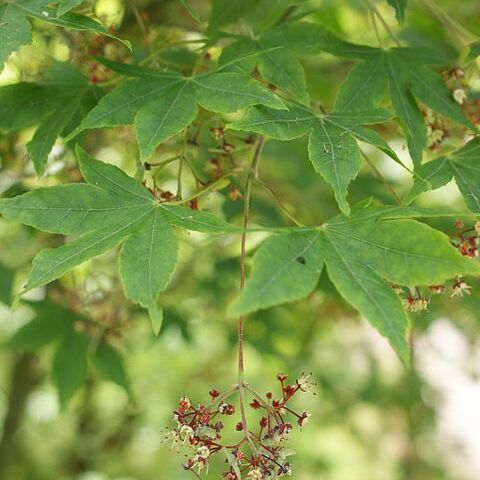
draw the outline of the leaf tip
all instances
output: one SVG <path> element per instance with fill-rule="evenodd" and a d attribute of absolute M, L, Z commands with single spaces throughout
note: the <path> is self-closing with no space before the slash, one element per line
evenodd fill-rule
<path fill-rule="evenodd" d="M 157 306 L 153 305 L 148 308 L 148 310 L 149 314 L 152 328 L 154 335 L 157 336 L 159 335 L 163 322 L 163 310 Z"/>

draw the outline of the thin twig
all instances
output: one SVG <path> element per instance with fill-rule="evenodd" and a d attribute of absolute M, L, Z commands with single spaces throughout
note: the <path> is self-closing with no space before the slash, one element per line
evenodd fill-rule
<path fill-rule="evenodd" d="M 266 183 L 259 178 L 255 178 L 255 181 L 259 183 L 264 189 L 268 191 L 282 211 L 295 225 L 299 227 L 305 226 L 295 218 L 288 210 L 274 190 Z"/>
<path fill-rule="evenodd" d="M 373 163 L 365 153 L 361 150 L 361 153 L 363 157 L 368 164 L 374 172 L 378 179 L 385 185 L 392 195 L 397 203 L 397 204 L 401 205 L 401 199 L 390 184 L 388 182 L 384 176 L 381 172 Z"/>
<path fill-rule="evenodd" d="M 367 6 L 368 4 L 369 14 L 371 21 L 375 34 L 378 44 L 381 48 L 383 47 L 383 43 L 380 35 L 374 11 L 370 0 L 366 0 Z"/>
<path fill-rule="evenodd" d="M 186 153 L 188 137 L 188 132 L 189 126 L 183 130 L 183 140 L 182 151 L 179 160 L 179 164 L 177 176 L 177 189 L 176 198 L 181 200 L 182 194 L 182 177 L 183 167 L 184 161 L 186 157 Z"/>
<path fill-rule="evenodd" d="M 145 24 L 134 2 L 130 0 L 129 4 L 134 16 L 137 23 L 138 24 L 144 38 L 144 41 L 147 42 L 148 40 L 148 32 Z"/>
<path fill-rule="evenodd" d="M 478 35 L 475 34 L 460 24 L 454 19 L 449 15 L 439 6 L 432 0 L 423 0 L 426 6 L 445 28 L 450 30 L 454 33 L 456 33 L 460 41 L 459 43 L 463 45 L 472 41 L 479 39 Z"/>
<path fill-rule="evenodd" d="M 242 225 L 243 229 L 241 240 L 241 268 L 240 289 L 243 290 L 245 286 L 246 272 L 246 237 L 249 218 L 250 200 L 252 185 L 253 180 L 258 176 L 258 166 L 264 146 L 264 138 L 262 135 L 258 140 L 250 167 L 248 171 L 245 183 L 243 219 Z M 244 340 L 245 316 L 243 315 L 239 318 L 238 327 L 238 376 L 239 398 L 240 408 L 244 435 L 251 447 L 255 450 L 255 447 L 250 438 L 247 423 L 245 401 L 245 379 L 244 356 Z"/>
<path fill-rule="evenodd" d="M 216 189 L 220 185 L 229 177 L 236 175 L 240 171 L 232 171 L 222 176 L 213 182 L 207 185 L 204 189 L 200 190 L 188 197 L 184 198 L 180 200 L 169 202 L 169 205 L 181 205 L 195 199 L 208 193 Z M 225 183 L 225 187 L 228 185 Z"/>
<path fill-rule="evenodd" d="M 388 24 L 385 20 L 382 15 L 376 7 L 375 5 L 371 4 L 370 3 L 372 11 L 377 15 L 377 16 L 380 21 L 389 35 L 399 48 L 400 46 L 401 48 L 401 44 L 400 42 Z"/>

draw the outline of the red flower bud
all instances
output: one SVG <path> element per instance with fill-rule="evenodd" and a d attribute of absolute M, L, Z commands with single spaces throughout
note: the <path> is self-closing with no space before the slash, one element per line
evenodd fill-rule
<path fill-rule="evenodd" d="M 214 400 L 219 397 L 220 394 L 218 390 L 214 389 L 211 389 L 209 393 L 212 398 L 212 400 Z"/>

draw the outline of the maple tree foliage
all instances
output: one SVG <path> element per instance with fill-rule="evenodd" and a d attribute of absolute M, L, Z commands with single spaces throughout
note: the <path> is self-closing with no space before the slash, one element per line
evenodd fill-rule
<path fill-rule="evenodd" d="M 32 42 L 32 26 L 37 22 L 92 37 L 101 45 L 108 41 L 112 48 L 91 48 L 76 62 L 52 62 L 41 77 L 0 87 L 0 129 L 8 135 L 34 129 L 24 148 L 39 179 L 54 176 L 49 170 L 54 147 L 60 139 L 75 159 L 76 180 L 48 182 L 22 193 L 7 193 L 0 198 L 0 214 L 6 219 L 64 238 L 39 251 L 21 288 L 12 293 L 11 282 L 3 303 L 29 303 L 28 292 L 55 282 L 90 259 L 117 250 L 118 274 L 126 299 L 148 311 L 155 335 L 160 333 L 163 320 L 161 295 L 171 282 L 180 259 L 179 245 L 193 231 L 213 240 L 228 236 L 242 239 L 242 289 L 230 303 L 227 316 L 238 318 L 279 305 L 304 299 L 318 288 L 321 277 L 326 275 L 338 294 L 384 336 L 407 367 L 411 359 L 409 336 L 415 312 L 424 310 L 437 294 L 450 289 L 453 297 L 471 293 L 466 278 L 480 275 L 477 253 L 479 226 L 475 219 L 480 209 L 480 113 L 468 80 L 474 76 L 480 43 L 470 42 L 460 58 L 409 38 L 400 40 L 387 25 L 386 41 L 364 45 L 341 36 L 320 22 L 306 2 L 289 0 L 267 1 L 213 0 L 209 17 L 196 10 L 192 1 L 180 0 L 174 8 L 188 11 L 198 32 L 188 53 L 194 60 L 186 64 L 159 60 L 159 54 L 137 46 L 125 34 L 109 29 L 83 11 L 81 1 L 13 0 L 0 3 L 0 64 L 4 65 L 19 48 Z M 51 374 L 63 406 L 86 378 L 88 356 L 101 373 L 133 395 L 120 351 L 103 339 L 92 353 L 88 331 L 76 327 L 89 323 L 82 313 L 48 300 L 34 307 L 36 316 L 7 341 L 7 348 L 34 351 L 58 340 Z M 310 164 L 308 176 L 332 194 L 338 211 L 318 223 L 303 224 L 292 215 L 277 194 L 260 179 L 262 149 L 274 142 L 303 142 L 303 157 L 294 161 Z M 185 467 L 201 474 L 221 428 L 212 424 L 210 416 L 224 414 L 222 404 L 204 412 L 188 405 L 183 410 L 175 441 L 187 439 L 197 450 Z M 411 190 L 384 202 L 364 188 L 361 199 L 351 194 L 363 168 L 371 166 L 389 194 L 393 189 L 367 156 L 373 150 L 410 178 Z M 106 130 L 130 127 L 132 135 L 129 147 L 137 150 L 135 175 L 95 158 L 90 139 Z M 331 107 L 316 99 L 304 66 L 319 55 L 348 61 L 349 69 L 336 89 Z M 268 463 L 261 463 L 255 449 L 270 450 L 260 439 L 250 458 L 233 449 L 227 454 L 229 469 L 223 478 L 240 479 L 242 467 L 248 468 L 248 478 L 273 478 L 289 473 L 288 463 L 279 449 Z M 254 181 L 265 187 L 287 220 L 280 225 L 249 221 L 251 186 Z M 417 201 L 423 194 L 440 188 L 454 180 L 463 198 L 464 210 L 425 208 Z M 202 203 L 211 194 L 245 205 L 241 220 Z M 281 379 L 282 397 L 276 403 L 260 405 L 277 422 L 289 398 L 287 385 Z M 455 240 L 440 230 L 432 220 L 461 218 L 468 228 L 458 225 Z M 386 0 L 402 29 L 408 15 L 407 0 Z M 177 191 L 161 181 L 163 166 L 178 162 Z M 247 236 L 260 232 L 266 237 L 251 255 L 244 250 Z M 216 431 L 211 438 L 197 434 L 202 413 L 209 417 L 204 426 Z M 369 6 L 375 30 L 385 21 L 374 4 Z M 389 130 L 403 137 L 404 153 L 390 143 Z M 189 170 L 195 186 L 185 193 L 181 178 Z M 251 441 L 244 417 L 240 423 L 246 445 Z M 165 145 L 176 154 L 166 159 L 158 154 Z M 267 435 L 284 435 L 269 425 Z M 247 256 L 251 256 L 251 267 L 245 277 Z M 66 317 L 65 321 L 48 320 L 56 312 L 55 318 Z M 187 413 L 196 419 L 193 423 L 183 417 Z M 256 13 L 268 19 L 259 23 Z M 301 427 L 308 415 L 299 416 Z M 211 169 L 207 177 L 202 162 Z M 8 270 L 1 277 L 14 277 Z"/>

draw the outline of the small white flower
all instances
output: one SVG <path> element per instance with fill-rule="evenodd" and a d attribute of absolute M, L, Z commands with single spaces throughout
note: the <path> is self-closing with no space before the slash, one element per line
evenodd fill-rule
<path fill-rule="evenodd" d="M 205 459 L 209 458 L 210 454 L 210 449 L 206 446 L 204 445 L 197 448 L 197 454 L 200 458 Z"/>
<path fill-rule="evenodd" d="M 475 231 L 478 236 L 480 236 L 480 222 L 478 219 L 476 222 L 475 220 L 474 227 Z"/>
<path fill-rule="evenodd" d="M 440 129 L 436 128 L 438 129 L 430 129 L 429 136 L 429 146 L 432 146 L 437 144 L 441 142 L 444 138 L 445 134 L 444 130 Z"/>
<path fill-rule="evenodd" d="M 420 312 L 428 309 L 429 302 L 428 299 L 424 298 L 416 298 L 410 297 L 403 300 L 404 305 L 407 311 L 414 313 Z"/>
<path fill-rule="evenodd" d="M 466 93 L 465 92 L 462 88 L 456 88 L 452 93 L 453 98 L 458 104 L 462 105 L 465 101 L 467 97 Z"/>
<path fill-rule="evenodd" d="M 252 480 L 263 480 L 264 478 L 263 474 L 259 468 L 255 468 L 255 469 L 250 471 L 247 476 L 249 478 Z"/>
<path fill-rule="evenodd" d="M 182 440 L 184 444 L 188 441 L 190 441 L 194 436 L 194 432 L 192 428 L 188 425 L 184 425 L 180 428 L 179 432 L 179 436 L 180 440 Z"/>
<path fill-rule="evenodd" d="M 305 392 L 311 390 L 314 385 L 310 380 L 311 374 L 311 373 L 307 375 L 303 374 L 302 375 L 298 380 L 297 378 L 297 384 L 302 391 Z"/>
<path fill-rule="evenodd" d="M 428 108 L 426 108 L 425 113 L 425 119 L 427 123 L 432 124 L 435 122 L 435 115 L 432 109 Z"/>
<path fill-rule="evenodd" d="M 300 427 L 303 427 L 308 423 L 311 416 L 311 414 L 306 412 L 302 414 L 302 416 L 298 419 L 298 423 Z"/>
<path fill-rule="evenodd" d="M 453 287 L 453 291 L 449 298 L 451 298 L 455 296 L 458 296 L 463 298 L 464 294 L 470 295 L 471 293 L 472 287 L 468 285 L 465 281 L 461 280 L 459 280 L 454 283 Z"/>

